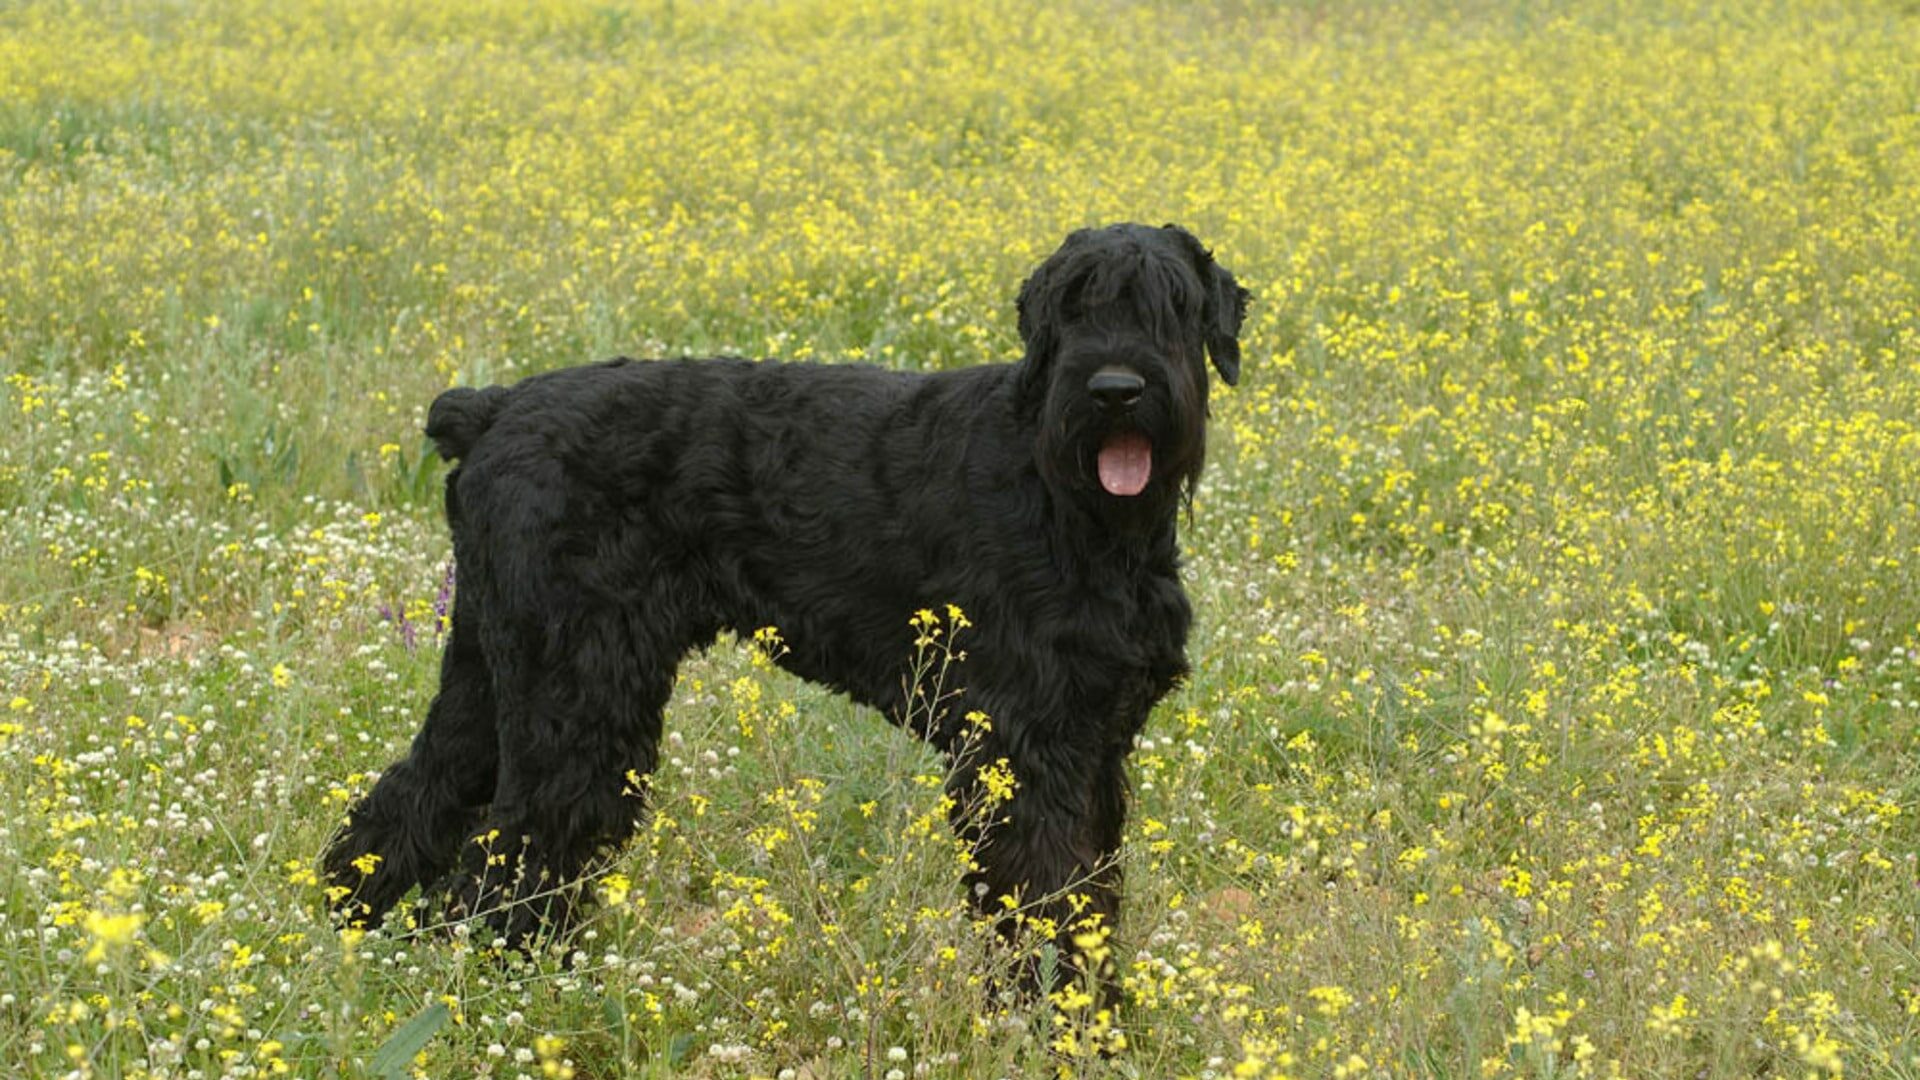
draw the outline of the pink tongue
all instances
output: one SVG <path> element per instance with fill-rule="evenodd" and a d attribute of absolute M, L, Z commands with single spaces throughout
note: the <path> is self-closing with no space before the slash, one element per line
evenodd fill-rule
<path fill-rule="evenodd" d="M 1098 458 L 1098 475 L 1103 488 L 1109 493 L 1118 496 L 1134 496 L 1140 494 L 1147 485 L 1152 470 L 1152 448 L 1149 439 L 1136 432 L 1125 432 L 1109 436 L 1101 448 Z"/>

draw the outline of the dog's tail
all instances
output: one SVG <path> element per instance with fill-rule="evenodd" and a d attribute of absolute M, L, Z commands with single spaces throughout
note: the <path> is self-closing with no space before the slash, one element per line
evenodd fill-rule
<path fill-rule="evenodd" d="M 446 390 L 431 404 L 424 432 L 433 440 L 440 455 L 449 461 L 464 457 L 491 425 L 506 401 L 509 392 L 505 387 L 493 386 L 480 389 L 463 387 Z"/>

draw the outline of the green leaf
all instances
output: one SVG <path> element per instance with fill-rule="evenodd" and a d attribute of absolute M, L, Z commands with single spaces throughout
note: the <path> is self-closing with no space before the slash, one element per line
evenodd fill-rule
<path fill-rule="evenodd" d="M 357 449 L 348 451 L 345 462 L 345 474 L 350 488 L 356 500 L 362 502 L 371 501 L 372 495 L 361 453 Z"/>
<path fill-rule="evenodd" d="M 681 1033 L 673 1036 L 669 1041 L 666 1057 L 668 1064 L 677 1066 L 685 1060 L 694 1043 L 694 1036 L 690 1033 Z"/>
<path fill-rule="evenodd" d="M 405 1077 L 408 1064 L 425 1046 L 451 1015 L 448 1006 L 437 1002 L 397 1029 L 375 1053 L 369 1066 L 370 1072 L 387 1080 Z"/>
<path fill-rule="evenodd" d="M 608 1027 L 617 1039 L 624 1043 L 627 1032 L 627 1018 L 623 1003 L 616 990 L 601 999 L 602 1011 Z"/>

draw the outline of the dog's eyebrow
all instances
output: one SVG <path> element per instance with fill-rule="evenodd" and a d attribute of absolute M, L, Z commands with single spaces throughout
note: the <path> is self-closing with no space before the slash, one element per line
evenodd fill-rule
<path fill-rule="evenodd" d="M 1061 297 L 1076 310 L 1064 310 L 1063 315 L 1086 317 L 1101 314 L 1122 314 L 1158 341 L 1172 341 L 1184 336 L 1181 331 L 1197 329 L 1205 298 L 1200 278 L 1183 261 L 1158 257 L 1131 243 L 1130 258 L 1104 258 L 1099 250 L 1088 250 L 1065 268 Z"/>

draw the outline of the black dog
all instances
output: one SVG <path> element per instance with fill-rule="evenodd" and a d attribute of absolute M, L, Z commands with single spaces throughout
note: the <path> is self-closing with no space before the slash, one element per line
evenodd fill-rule
<path fill-rule="evenodd" d="M 1209 356 L 1226 383 L 1236 382 L 1247 293 L 1185 229 L 1122 225 L 1076 232 L 1024 282 L 1017 301 L 1023 360 L 938 374 L 733 360 L 604 363 L 532 377 L 510 388 L 451 389 L 433 403 L 426 430 L 454 468 L 445 499 L 460 579 L 438 694 L 410 750 L 352 810 L 324 860 L 339 906 L 348 916 L 376 920 L 410 889 L 447 876 L 455 913 L 477 915 L 514 942 L 565 914 L 564 886 L 631 833 L 641 812 L 639 778 L 651 774 L 678 661 L 723 631 L 777 627 L 787 648 L 779 663 L 906 723 L 910 716 L 911 614 L 956 603 L 971 621 L 955 710 L 911 718 L 917 731 L 953 758 L 954 825 L 977 850 L 967 892 L 980 911 L 1000 914 L 1009 895 L 1054 923 L 1068 965 L 1088 928 L 1109 928 L 1118 911 L 1116 855 L 1126 807 L 1124 760 L 1150 710 L 1184 674 L 1190 608 L 1177 576 L 1176 518 L 1203 464 Z M 982 765 L 1007 760 L 1018 788 L 990 821 L 974 815 Z M 984 730 L 953 715 L 976 710 L 990 718 Z"/>

